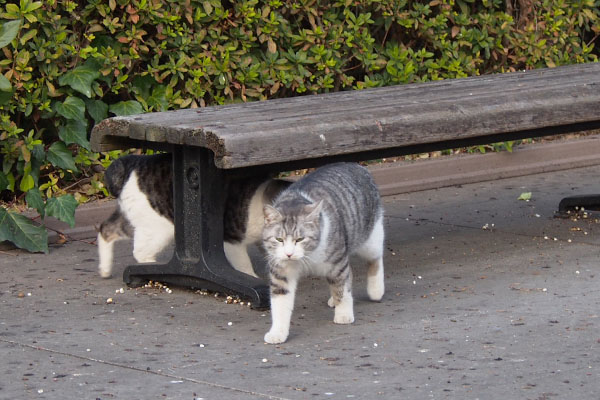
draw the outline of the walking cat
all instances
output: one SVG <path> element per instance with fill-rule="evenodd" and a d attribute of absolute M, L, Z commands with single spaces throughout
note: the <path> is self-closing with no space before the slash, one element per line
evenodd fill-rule
<path fill-rule="evenodd" d="M 115 240 L 133 238 L 133 255 L 138 262 L 154 262 L 156 255 L 166 247 L 174 239 L 173 208 L 173 194 L 172 159 L 171 154 L 165 153 L 151 156 L 137 155 L 124 156 L 114 161 L 105 172 L 105 180 L 108 190 L 118 198 L 118 207 L 112 215 L 101 224 L 97 240 L 99 253 L 99 274 L 106 279 L 111 276 L 113 260 L 113 248 Z M 267 176 L 233 181 L 229 187 L 224 218 L 224 247 L 226 258 L 236 270 L 256 276 L 248 253 L 248 245 L 261 241 L 264 220 L 262 209 L 284 188 L 290 184 L 286 181 L 269 179 Z"/>
<path fill-rule="evenodd" d="M 292 184 L 277 197 L 272 205 L 264 205 L 264 216 L 263 243 L 269 263 L 272 325 L 264 338 L 265 342 L 274 344 L 284 342 L 288 339 L 290 323 L 298 280 L 305 275 L 325 276 L 328 281 L 331 295 L 327 305 L 335 308 L 333 323 L 346 324 L 354 322 L 353 301 L 351 290 L 352 273 L 349 264 L 349 256 L 356 255 L 368 262 L 367 292 L 371 300 L 380 301 L 384 293 L 383 250 L 384 233 L 383 224 L 383 210 L 378 190 L 366 168 L 354 163 L 335 163 L 320 168 Z"/>

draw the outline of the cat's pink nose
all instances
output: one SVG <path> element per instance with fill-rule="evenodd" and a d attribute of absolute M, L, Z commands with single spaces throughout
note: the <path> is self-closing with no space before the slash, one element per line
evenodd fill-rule
<path fill-rule="evenodd" d="M 293 254 L 293 253 L 288 254 L 287 252 L 286 254 L 288 258 L 291 258 Z"/>

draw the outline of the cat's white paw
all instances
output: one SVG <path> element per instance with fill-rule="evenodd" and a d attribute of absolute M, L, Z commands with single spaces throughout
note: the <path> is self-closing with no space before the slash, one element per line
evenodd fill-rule
<path fill-rule="evenodd" d="M 327 305 L 332 308 L 336 306 L 335 305 L 334 300 L 332 295 L 328 300 Z"/>
<path fill-rule="evenodd" d="M 109 269 L 100 267 L 99 269 L 99 273 L 101 277 L 106 279 L 111 277 L 111 270 Z"/>
<path fill-rule="evenodd" d="M 385 291 L 385 287 L 383 283 L 384 282 L 377 282 L 373 280 L 373 281 L 369 280 L 371 281 L 368 281 L 367 289 L 367 293 L 370 300 L 375 301 L 381 301 Z"/>
<path fill-rule="evenodd" d="M 141 257 L 137 258 L 136 256 L 136 261 L 139 263 L 152 263 L 156 262 L 156 258 L 154 257 Z"/>
<path fill-rule="evenodd" d="M 265 334 L 264 339 L 265 342 L 271 344 L 277 344 L 284 343 L 287 339 L 289 332 L 277 331 L 270 330 L 270 331 Z"/>
<path fill-rule="evenodd" d="M 333 322 L 337 324 L 350 324 L 354 322 L 354 316 L 351 314 L 336 313 Z"/>

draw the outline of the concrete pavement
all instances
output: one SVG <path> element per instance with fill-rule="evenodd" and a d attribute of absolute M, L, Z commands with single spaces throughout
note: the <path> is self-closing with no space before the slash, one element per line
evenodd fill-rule
<path fill-rule="evenodd" d="M 126 289 L 119 274 L 133 260 L 129 243 L 117 245 L 115 276 L 105 281 L 98 276 L 96 246 L 79 241 L 53 246 L 49 255 L 30 254 L 17 250 L 1 252 L 0 301 L 0 399 L 308 399 L 598 399 L 600 391 L 600 339 L 598 311 L 600 303 L 600 225 L 594 216 L 576 221 L 552 218 L 560 199 L 566 195 L 600 192 L 597 166 L 386 197 L 386 294 L 381 304 L 367 301 L 365 286 L 365 265 L 354 266 L 355 323 L 346 327 L 332 324 L 333 313 L 326 305 L 328 290 L 324 280 L 306 279 L 299 288 L 289 342 L 276 347 L 261 341 L 270 324 L 270 312 L 256 311 L 238 304 L 226 304 L 225 299 L 174 287 L 171 294 L 155 288 Z M 533 192 L 531 201 L 516 200 L 522 192 Z"/>

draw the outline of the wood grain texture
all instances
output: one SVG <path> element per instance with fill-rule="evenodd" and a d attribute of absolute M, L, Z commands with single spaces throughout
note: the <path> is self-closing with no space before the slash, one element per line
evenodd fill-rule
<path fill-rule="evenodd" d="M 145 143 L 149 147 L 163 143 L 205 147 L 214 151 L 216 167 L 230 169 L 340 155 L 362 153 L 392 148 L 396 149 L 430 143 L 442 143 L 493 136 L 496 141 L 500 135 L 546 128 L 600 122 L 600 62 L 554 68 L 442 81 L 402 85 L 358 91 L 351 91 L 248 103 L 111 118 L 103 121 L 94 128 L 91 139 L 93 150 L 100 151 L 127 147 L 134 143 Z"/>

